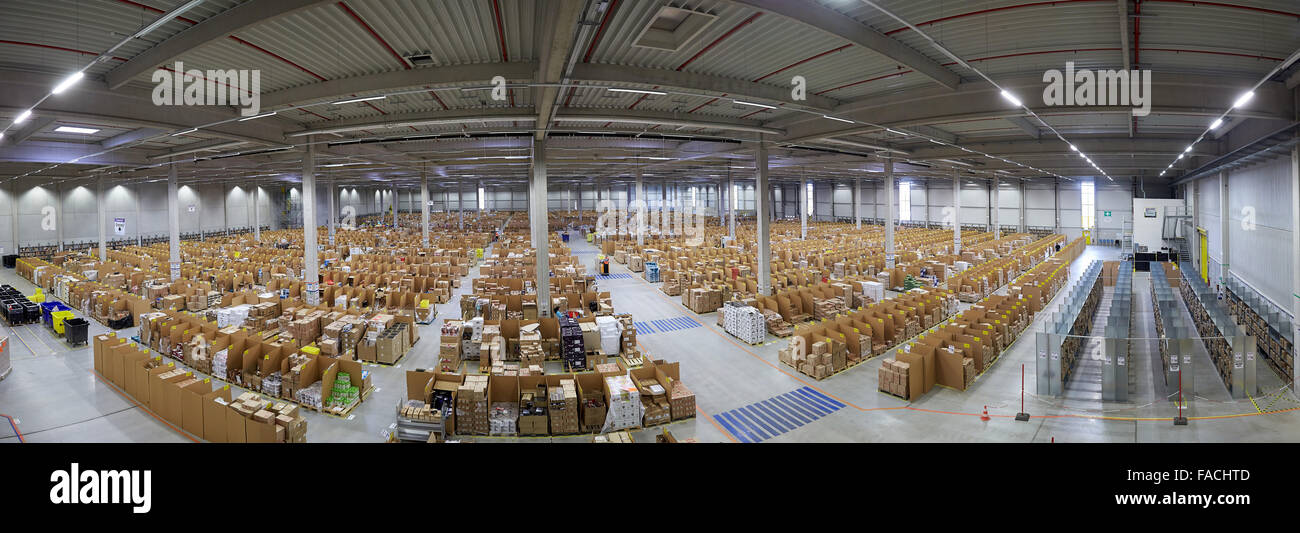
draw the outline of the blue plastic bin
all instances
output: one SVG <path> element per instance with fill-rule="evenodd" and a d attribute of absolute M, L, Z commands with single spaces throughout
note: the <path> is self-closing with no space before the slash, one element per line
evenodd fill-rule
<path fill-rule="evenodd" d="M 68 311 L 72 309 L 62 302 L 54 301 L 40 303 L 41 311 L 41 320 L 45 327 L 50 328 L 54 327 L 51 313 L 59 311 Z"/>

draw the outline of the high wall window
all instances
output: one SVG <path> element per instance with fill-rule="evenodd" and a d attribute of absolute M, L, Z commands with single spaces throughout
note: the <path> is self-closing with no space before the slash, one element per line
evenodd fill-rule
<path fill-rule="evenodd" d="M 1083 229 L 1092 229 L 1095 224 L 1095 186 L 1093 182 L 1085 182 L 1081 184 L 1081 210 L 1082 212 L 1081 225 Z"/>
<path fill-rule="evenodd" d="M 911 208 L 910 187 L 910 183 L 899 183 L 899 220 L 911 220 Z"/>

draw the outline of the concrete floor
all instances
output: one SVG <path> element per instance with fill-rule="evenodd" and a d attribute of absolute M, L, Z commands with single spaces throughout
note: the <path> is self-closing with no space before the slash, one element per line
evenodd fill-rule
<path fill-rule="evenodd" d="M 693 438 L 701 442 L 862 442 L 885 441 L 914 442 L 1131 442 L 1300 441 L 1300 411 L 1270 412 L 1300 407 L 1289 390 L 1269 395 L 1283 384 L 1267 368 L 1260 364 L 1261 398 L 1232 401 L 1210 365 L 1203 347 L 1197 355 L 1195 397 L 1190 400 L 1190 426 L 1173 427 L 1174 405 L 1168 399 L 1154 341 L 1134 343 L 1131 403 L 1109 403 L 1087 393 L 1087 381 L 1075 383 L 1068 398 L 1025 397 L 1030 422 L 1018 422 L 1021 364 L 1026 365 L 1026 390 L 1034 391 L 1034 323 L 967 392 L 938 388 L 912 403 L 876 391 L 876 371 L 883 357 L 878 357 L 819 383 L 777 363 L 777 353 L 786 343 L 771 336 L 764 345 L 749 346 L 725 333 L 716 323 L 716 314 L 696 315 L 635 274 L 631 278 L 600 280 L 600 290 L 612 292 L 616 312 L 629 312 L 640 322 L 690 317 L 703 326 L 639 333 L 639 342 L 652 358 L 681 362 L 683 381 L 696 393 L 699 416 L 665 426 L 680 439 Z M 2 328 L 10 337 L 14 372 L 0 383 L 0 414 L 12 416 L 27 442 L 188 442 L 191 438 L 166 425 L 94 375 L 90 348 L 71 349 L 41 325 Z M 458 316 L 460 295 L 468 291 L 468 280 L 447 304 L 438 306 L 438 321 L 421 329 L 422 341 L 394 367 L 368 365 L 376 391 L 345 418 L 309 413 L 309 442 L 380 442 L 394 421 L 394 406 L 405 397 L 404 371 L 433 365 L 438 347 L 434 341 L 442 318 Z M 1147 273 L 1135 275 L 1135 337 L 1154 337 Z M 1076 277 L 1091 260 L 1115 258 L 1116 248 L 1089 247 L 1071 269 Z M 481 442 L 588 442 L 591 436 L 519 439 L 476 437 L 465 439 Z M 0 280 L 30 294 L 32 285 L 3 268 Z M 572 245 L 577 256 L 594 259 L 596 248 L 576 238 Z M 633 433 L 638 442 L 650 442 L 663 428 L 652 428 Z M 0 443 L 18 441 L 7 424 L 0 423 Z M 979 416 L 986 405 L 993 419 L 984 423 Z M 91 335 L 108 330 L 92 320 Z M 622 265 L 613 264 L 611 274 L 628 273 Z M 748 430 L 727 431 L 743 421 Z M 1059 297 L 1047 306 L 1053 312 L 1060 304 Z"/>

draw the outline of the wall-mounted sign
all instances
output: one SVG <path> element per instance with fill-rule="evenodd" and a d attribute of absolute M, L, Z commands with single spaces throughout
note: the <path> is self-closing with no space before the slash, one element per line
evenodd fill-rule
<path fill-rule="evenodd" d="M 192 213 L 192 212 L 196 212 L 196 205 L 189 205 L 188 207 L 188 211 Z"/>
<path fill-rule="evenodd" d="M 114 218 L 114 235 L 125 235 L 125 230 L 126 218 Z"/>
<path fill-rule="evenodd" d="M 1158 213 L 1156 208 L 1145 208 L 1144 213 L 1144 218 L 1158 218 Z"/>

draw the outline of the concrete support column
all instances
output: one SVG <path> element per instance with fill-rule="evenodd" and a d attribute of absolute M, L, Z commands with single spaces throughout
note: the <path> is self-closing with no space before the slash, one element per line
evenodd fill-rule
<path fill-rule="evenodd" d="M 636 224 L 637 246 L 644 246 L 647 220 L 646 212 L 648 209 L 648 204 L 645 200 L 644 191 L 643 169 L 639 166 L 636 167 L 634 176 L 635 200 L 640 203 L 641 208 L 636 210 Z"/>
<path fill-rule="evenodd" d="M 1230 269 L 1230 246 L 1229 231 L 1231 218 L 1229 198 L 1228 171 L 1219 171 L 1219 205 L 1221 244 L 1221 266 L 1219 280 L 1220 285 L 1228 278 Z M 1300 206 L 1292 206 L 1293 210 L 1300 209 Z M 1292 228 L 1293 233 L 1299 229 Z M 1293 263 L 1293 271 L 1297 265 Z"/>
<path fill-rule="evenodd" d="M 141 220 L 141 184 L 136 184 L 134 188 L 135 217 L 136 223 L 136 228 L 137 246 L 142 246 L 142 241 L 143 229 L 140 222 Z M 15 239 L 15 250 L 18 246 L 17 239 Z M 17 216 L 14 217 L 16 227 Z"/>
<path fill-rule="evenodd" d="M 925 226 L 928 230 L 930 226 L 930 199 L 929 178 L 924 178 L 922 190 L 924 203 L 923 205 Z"/>
<path fill-rule="evenodd" d="M 546 206 L 547 182 L 545 139 L 532 139 L 532 167 L 529 179 L 530 192 L 529 197 L 530 206 L 528 211 L 530 222 L 530 233 L 537 256 L 535 273 L 538 310 L 540 317 L 552 317 L 549 278 L 548 224 Z"/>
<path fill-rule="evenodd" d="M 952 190 L 954 206 L 953 219 L 953 254 L 958 256 L 961 252 L 962 241 L 961 234 L 961 195 L 960 178 L 957 170 L 954 169 L 952 173 Z"/>
<path fill-rule="evenodd" d="M 427 170 L 423 174 L 421 188 L 421 219 L 422 243 L 424 247 L 429 247 L 429 226 L 430 222 L 429 201 L 429 184 Z"/>
<path fill-rule="evenodd" d="M 253 232 L 255 242 L 260 242 L 260 187 L 255 184 L 251 186 L 251 192 L 253 208 Z"/>
<path fill-rule="evenodd" d="M 457 197 L 458 221 L 459 229 L 464 230 L 464 224 L 463 187 L 462 182 L 458 181 L 456 193 Z"/>
<path fill-rule="evenodd" d="M 861 229 L 861 208 L 860 204 L 862 200 L 862 181 L 861 176 L 855 176 L 854 179 L 851 196 L 852 200 L 852 213 L 855 225 L 855 229 Z"/>
<path fill-rule="evenodd" d="M 810 182 L 806 177 L 800 181 L 797 199 L 799 205 L 797 210 L 800 214 L 801 228 L 801 239 L 806 240 L 807 236 L 809 211 L 808 207 L 809 199 L 807 189 Z"/>
<path fill-rule="evenodd" d="M 1293 146 L 1291 153 L 1290 178 L 1292 202 L 1291 217 L 1291 238 L 1292 304 L 1292 326 L 1295 334 L 1293 338 L 1293 361 L 1300 361 L 1300 147 Z M 1293 370 L 1292 382 L 1293 386 L 1300 386 L 1300 365 L 1292 364 Z"/>
<path fill-rule="evenodd" d="M 56 215 L 56 228 L 57 250 L 64 251 L 64 214 L 65 212 L 62 181 L 55 184 L 55 193 L 56 199 L 55 203 Z"/>
<path fill-rule="evenodd" d="M 736 216 L 735 212 L 739 202 L 739 195 L 734 185 L 734 181 L 729 173 L 727 184 L 727 199 L 728 225 L 729 237 L 735 240 Z"/>
<path fill-rule="evenodd" d="M 335 244 L 336 228 L 336 222 L 339 216 L 338 206 L 339 200 L 338 201 L 339 190 L 336 186 L 334 178 L 327 179 L 328 208 L 327 217 L 327 231 L 328 243 L 331 247 Z"/>
<path fill-rule="evenodd" d="M 1020 213 L 1019 232 L 1024 234 L 1027 230 L 1026 205 L 1026 183 L 1022 178 L 1019 185 L 1020 201 Z"/>
<path fill-rule="evenodd" d="M 11 233 L 13 249 L 10 253 L 15 254 L 19 253 L 20 246 L 19 223 L 18 225 L 19 215 L 18 206 L 19 202 L 18 189 L 18 180 L 12 180 L 9 191 L 11 210 Z M 138 195 L 137 197 L 137 208 L 138 206 Z M 137 233 L 139 227 L 137 223 Z"/>
<path fill-rule="evenodd" d="M 397 227 L 397 223 L 398 205 L 397 201 L 398 197 L 397 194 L 397 190 L 395 187 L 391 189 L 390 198 L 390 204 L 392 211 L 393 219 L 393 227 Z"/>
<path fill-rule="evenodd" d="M 886 255 L 885 253 L 886 268 L 892 268 L 896 265 L 895 254 L 895 223 L 897 190 L 893 168 L 893 162 L 891 157 L 886 157 L 884 162 L 887 196 L 887 204 L 885 224 Z"/>
<path fill-rule="evenodd" d="M 1054 181 L 1054 233 L 1061 234 L 1060 200 L 1060 178 L 1056 178 Z"/>
<path fill-rule="evenodd" d="M 309 305 L 317 305 L 319 301 L 319 270 L 317 240 L 315 158 L 316 144 L 309 138 L 303 158 L 302 186 L 304 247 L 304 266 L 303 270 L 304 286 L 304 301 Z"/>
<path fill-rule="evenodd" d="M 107 226 L 106 199 L 104 195 L 104 175 L 97 176 L 96 185 L 97 214 L 98 226 L 98 254 L 101 261 L 107 261 L 106 247 L 107 237 Z"/>
<path fill-rule="evenodd" d="M 768 150 L 763 138 L 760 134 L 755 155 L 756 176 L 755 195 L 756 217 L 756 236 L 758 243 L 758 272 L 757 293 L 768 297 L 772 294 L 770 261 L 771 257 L 770 244 L 770 223 L 771 201 L 768 193 L 769 181 Z"/>
<path fill-rule="evenodd" d="M 999 176 L 993 175 L 990 187 L 990 203 L 991 207 L 990 214 L 990 223 L 993 227 L 993 231 L 995 239 L 1001 239 L 1001 232 L 999 220 L 999 209 L 998 205 L 999 189 Z"/>
<path fill-rule="evenodd" d="M 179 221 L 179 214 L 178 181 L 176 165 L 173 161 L 168 164 L 167 198 L 169 235 L 169 255 L 170 279 L 174 281 L 180 278 Z"/>

